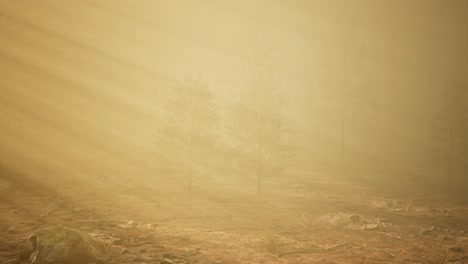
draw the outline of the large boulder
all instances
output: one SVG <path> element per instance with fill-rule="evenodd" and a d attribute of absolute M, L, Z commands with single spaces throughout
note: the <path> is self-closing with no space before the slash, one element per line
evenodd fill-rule
<path fill-rule="evenodd" d="M 33 251 L 30 258 L 32 264 L 86 264 L 100 261 L 106 256 L 106 247 L 101 241 L 83 232 L 69 228 L 55 226 L 35 231 L 30 237 L 32 243 Z"/>

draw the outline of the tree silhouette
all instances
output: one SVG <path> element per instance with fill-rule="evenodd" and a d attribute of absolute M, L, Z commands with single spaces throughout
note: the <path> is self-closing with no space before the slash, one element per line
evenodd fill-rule
<path fill-rule="evenodd" d="M 446 176 L 447 192 L 453 192 L 454 179 L 460 177 L 468 172 L 468 119 L 465 90 L 465 86 L 457 86 L 447 90 L 447 93 L 443 99 L 440 112 L 436 117 L 433 131 L 433 135 L 431 139 L 430 150 L 431 157 L 437 161 L 442 167 L 446 168 Z M 464 182 L 458 182 L 459 185 Z"/>
<path fill-rule="evenodd" d="M 215 109 L 213 94 L 206 83 L 199 77 L 188 76 L 181 82 L 177 82 L 172 85 L 172 94 L 167 107 L 167 118 L 163 121 L 163 126 L 159 128 L 156 138 L 157 143 L 160 150 L 160 158 L 164 160 L 165 164 L 179 175 L 185 176 L 188 194 L 191 194 L 194 181 L 201 175 L 207 174 L 210 169 L 210 160 L 213 156 L 217 139 L 216 134 L 217 122 L 218 118 Z"/>
<path fill-rule="evenodd" d="M 295 162 L 297 149 L 295 145 L 295 140 L 293 132 L 288 126 L 282 112 L 284 106 L 284 102 L 278 93 L 277 85 L 268 71 L 260 71 L 253 75 L 249 82 L 246 90 L 241 95 L 239 100 L 233 107 L 231 112 L 233 124 L 231 128 L 231 137 L 234 148 L 240 153 L 238 163 L 238 169 L 245 174 L 255 176 L 256 181 L 257 193 L 261 194 L 264 180 L 275 175 L 280 175 L 287 171 Z"/>

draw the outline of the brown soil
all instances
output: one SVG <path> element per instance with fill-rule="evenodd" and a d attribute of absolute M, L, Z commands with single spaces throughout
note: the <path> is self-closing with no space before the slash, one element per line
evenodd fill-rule
<path fill-rule="evenodd" d="M 468 263 L 468 207 L 465 200 L 434 195 L 409 193 L 404 194 L 362 187 L 362 185 L 315 181 L 299 185 L 270 184 L 266 186 L 263 195 L 259 197 L 245 188 L 233 185 L 214 188 L 198 184 L 189 198 L 176 184 L 148 181 L 138 183 L 101 179 L 87 182 L 65 181 L 55 184 L 53 188 L 46 188 L 36 183 L 15 182 L 4 178 L 0 191 L 0 263 L 13 263 L 28 237 L 34 230 L 52 225 L 72 227 L 92 234 L 105 242 L 112 253 L 107 263 L 160 263 L 166 257 L 174 263 L 395 263 Z M 366 230 L 331 224 L 323 220 L 325 215 L 339 212 L 359 215 L 366 219 L 378 219 L 384 224 L 378 228 Z"/>

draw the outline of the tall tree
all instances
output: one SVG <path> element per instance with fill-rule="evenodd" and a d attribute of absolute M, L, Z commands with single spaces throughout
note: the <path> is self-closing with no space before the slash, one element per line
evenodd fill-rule
<path fill-rule="evenodd" d="M 232 108 L 232 118 L 231 137 L 234 149 L 239 153 L 238 169 L 245 174 L 255 176 L 257 193 L 261 195 L 264 180 L 270 177 L 283 174 L 294 165 L 297 150 L 293 131 L 288 124 L 283 112 L 285 104 L 278 92 L 278 83 L 275 79 L 272 69 L 268 64 L 259 65 L 250 75 L 245 90 L 241 95 L 238 101 Z"/>
<path fill-rule="evenodd" d="M 161 151 L 160 158 L 164 160 L 166 165 L 174 170 L 177 175 L 185 176 L 188 194 L 191 194 L 194 181 L 201 175 L 207 174 L 210 170 L 210 160 L 213 156 L 213 151 L 215 148 L 217 139 L 216 132 L 218 119 L 215 107 L 213 94 L 206 83 L 200 76 L 195 77 L 191 76 L 187 76 L 182 82 L 175 82 L 172 86 L 172 94 L 167 107 L 167 117 L 156 135 L 158 147 Z"/>
<path fill-rule="evenodd" d="M 467 184 L 468 179 L 463 179 L 462 176 L 468 173 L 468 111 L 466 101 L 468 100 L 465 88 L 462 84 L 448 89 L 441 106 L 440 112 L 436 118 L 430 145 L 431 158 L 435 158 L 437 162 L 441 167 L 446 168 L 446 177 L 447 191 L 452 193 L 455 179 L 459 179 L 462 181 L 457 181 L 457 186 Z"/>

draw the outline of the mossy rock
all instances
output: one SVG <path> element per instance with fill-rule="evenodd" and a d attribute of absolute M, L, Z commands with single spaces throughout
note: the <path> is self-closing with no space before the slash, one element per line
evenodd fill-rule
<path fill-rule="evenodd" d="M 35 231 L 31 236 L 30 239 L 32 243 L 33 251 L 30 259 L 32 264 L 83 264 L 92 263 L 102 259 L 106 254 L 106 247 L 101 241 L 81 231 L 74 229 L 56 226 L 55 226 Z"/>

